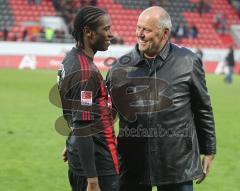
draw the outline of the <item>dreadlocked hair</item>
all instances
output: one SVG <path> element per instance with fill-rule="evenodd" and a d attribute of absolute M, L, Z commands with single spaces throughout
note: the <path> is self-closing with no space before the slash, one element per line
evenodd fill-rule
<path fill-rule="evenodd" d="M 91 30 L 96 30 L 96 29 L 98 26 L 98 21 L 100 16 L 107 14 L 105 11 L 97 7 L 91 6 L 84 6 L 86 7 L 82 7 L 78 12 L 75 18 L 74 23 L 72 35 L 74 39 L 75 39 L 78 44 L 79 42 L 82 49 L 84 47 L 83 38 L 83 31 L 84 27 L 88 26 Z"/>

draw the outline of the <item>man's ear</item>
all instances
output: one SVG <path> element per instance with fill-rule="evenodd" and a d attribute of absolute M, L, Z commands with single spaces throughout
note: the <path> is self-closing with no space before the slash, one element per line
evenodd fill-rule
<path fill-rule="evenodd" d="M 91 37 L 93 35 L 93 31 L 88 27 L 86 27 L 88 26 L 84 27 L 83 31 L 84 33 L 87 37 Z"/>
<path fill-rule="evenodd" d="M 164 29 L 164 34 L 165 38 L 169 38 L 170 34 L 171 31 L 167 28 Z"/>

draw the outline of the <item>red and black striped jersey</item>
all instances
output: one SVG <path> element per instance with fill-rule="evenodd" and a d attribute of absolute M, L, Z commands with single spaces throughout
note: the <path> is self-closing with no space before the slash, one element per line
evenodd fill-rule
<path fill-rule="evenodd" d="M 114 123 L 112 115 L 110 99 L 109 100 L 107 89 L 101 74 L 96 66 L 91 59 L 84 54 L 80 49 L 73 48 L 65 57 L 58 73 L 59 80 L 58 84 L 62 105 L 64 118 L 66 119 L 71 130 L 71 132 L 66 141 L 69 167 L 72 171 L 79 175 L 90 177 L 117 174 L 119 173 L 118 164 L 118 160 L 116 148 L 116 138 L 114 132 Z"/>

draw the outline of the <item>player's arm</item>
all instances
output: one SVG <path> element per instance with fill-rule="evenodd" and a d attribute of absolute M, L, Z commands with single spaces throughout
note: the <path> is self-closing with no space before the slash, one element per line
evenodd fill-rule
<path fill-rule="evenodd" d="M 84 80 L 81 75 L 83 71 L 79 70 L 74 72 L 73 83 L 74 85 L 72 89 L 72 96 L 71 96 L 74 100 L 78 100 L 78 102 L 74 102 L 73 106 L 72 115 L 72 131 L 71 140 L 72 144 L 76 150 L 83 168 L 85 172 L 87 178 L 93 178 L 98 176 L 97 174 L 95 162 L 95 153 L 92 130 L 92 121 L 95 118 L 91 118 L 93 114 L 88 109 L 92 107 L 91 104 L 93 101 L 93 95 L 95 91 L 94 87 L 88 87 L 92 84 L 91 81 L 92 81 L 90 77 L 86 77 Z M 89 94 L 87 98 L 83 97 L 84 94 Z M 78 83 L 74 82 L 78 80 Z M 91 117 L 85 117 L 89 115 Z M 77 108 L 76 106 L 77 103 Z"/>
<path fill-rule="evenodd" d="M 67 157 L 67 150 L 66 146 L 65 146 L 62 152 L 62 156 L 61 154 L 62 158 L 62 160 L 65 162 L 67 162 L 68 158 Z"/>
<path fill-rule="evenodd" d="M 100 191 L 100 189 L 98 179 L 97 177 L 93 178 L 88 178 L 87 181 L 88 182 L 87 189 L 86 191 Z"/>
<path fill-rule="evenodd" d="M 94 145 L 93 141 L 92 136 L 85 137 L 77 136 L 72 136 L 71 139 L 72 143 L 74 143 L 73 146 L 77 151 L 78 156 L 86 175 L 88 183 L 87 187 L 87 191 L 100 191 L 98 180 L 98 176 L 95 163 L 95 158 Z"/>
<path fill-rule="evenodd" d="M 84 137 L 77 135 L 72 135 L 70 139 L 71 139 L 71 142 L 74 148 L 72 149 L 76 150 L 79 157 L 79 159 L 85 172 L 87 178 L 91 178 L 99 176 L 97 174 L 95 162 L 95 152 L 93 140 L 92 136 L 90 135 L 86 137 Z M 76 130 L 75 128 L 74 131 Z M 79 130 L 78 128 L 77 131 Z"/>
<path fill-rule="evenodd" d="M 73 134 L 77 133 L 71 137 L 71 141 L 73 141 L 74 149 L 76 149 L 79 157 L 80 163 L 82 164 L 82 168 L 84 169 L 86 177 L 88 182 L 87 191 L 100 191 L 98 180 L 98 176 L 96 168 L 95 159 L 95 152 L 93 139 L 92 134 L 90 134 L 82 136 L 82 131 L 80 130 L 84 129 L 91 128 L 91 126 L 89 126 L 89 121 L 85 121 L 77 120 L 73 122 Z M 91 131 L 92 130 L 88 131 L 91 132 Z"/>
<path fill-rule="evenodd" d="M 85 74 L 86 79 L 82 78 L 83 71 L 81 71 L 80 65 L 77 60 L 72 60 L 77 63 L 72 65 L 71 71 L 69 71 L 62 82 L 61 87 L 62 91 L 62 95 L 61 97 L 63 101 L 65 107 L 63 109 L 68 111 L 70 115 L 68 118 L 69 125 L 72 130 L 69 140 L 68 140 L 78 156 L 87 178 L 97 178 L 97 174 L 95 162 L 95 156 L 93 139 L 91 134 L 89 133 L 86 136 L 86 133 L 82 134 L 82 129 L 89 129 L 90 133 L 91 131 L 90 127 L 87 127 L 91 122 L 92 119 L 86 118 L 85 112 L 85 107 L 82 106 L 81 99 L 81 92 L 85 90 L 87 83 L 87 77 Z"/>

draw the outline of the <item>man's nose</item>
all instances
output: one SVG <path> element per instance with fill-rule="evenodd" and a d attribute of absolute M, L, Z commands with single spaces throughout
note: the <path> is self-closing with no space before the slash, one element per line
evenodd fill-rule
<path fill-rule="evenodd" d="M 113 37 L 112 31 L 110 29 L 108 36 L 111 40 Z"/>
<path fill-rule="evenodd" d="M 143 30 L 139 30 L 138 36 L 142 38 L 144 37 L 144 33 Z"/>

